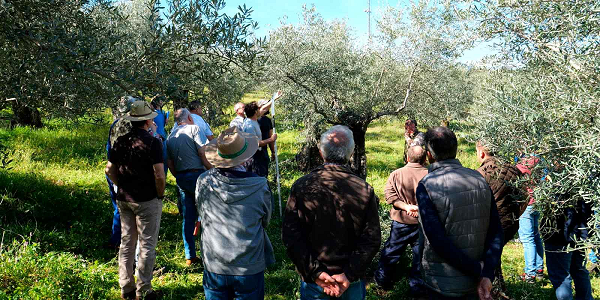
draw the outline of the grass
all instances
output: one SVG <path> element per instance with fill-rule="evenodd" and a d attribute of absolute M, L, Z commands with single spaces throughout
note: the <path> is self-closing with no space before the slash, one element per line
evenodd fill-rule
<path fill-rule="evenodd" d="M 108 115 L 105 123 L 100 126 L 85 124 L 63 126 L 55 124 L 39 131 L 26 128 L 0 129 L 0 144 L 6 147 L 13 161 L 8 168 L 0 168 L 0 227 L 2 234 L 0 245 L 0 299 L 119 299 L 119 295 L 116 251 L 102 248 L 109 237 L 112 211 L 103 170 L 105 163 L 105 142 L 109 125 Z M 156 269 L 160 272 L 154 277 L 153 286 L 164 292 L 165 299 L 204 299 L 202 284 L 202 266 L 186 268 L 181 233 L 181 220 L 175 204 L 176 192 L 174 178 L 169 174 L 158 245 Z M 383 200 L 383 187 L 390 172 L 402 165 L 403 142 L 400 123 L 395 121 L 373 123 L 367 133 L 368 181 L 376 190 L 379 197 Z M 281 241 L 281 220 L 275 217 L 267 229 L 275 249 L 277 263 L 266 270 L 266 299 L 297 299 L 300 280 L 286 254 Z M 511 243 L 504 249 L 503 266 L 510 294 L 514 299 L 553 299 L 553 291 L 548 281 L 527 286 L 517 279 L 523 268 L 521 244 Z M 294 157 L 302 142 L 297 131 L 281 132 L 278 142 L 281 173 L 281 197 L 284 204 L 293 182 L 304 174 L 297 172 Z M 406 299 L 405 293 L 408 286 L 406 279 L 401 279 L 392 291 L 385 292 L 370 284 L 367 289 L 367 299 Z M 466 167 L 477 168 L 474 145 L 460 139 L 459 158 Z M 384 241 L 389 233 L 389 206 L 383 201 L 380 210 Z M 595 277 L 591 283 L 596 289 L 594 296 L 600 298 L 600 278 Z M 399 266 L 400 271 L 407 271 L 410 259 L 406 257 Z M 279 207 L 275 206 L 274 215 L 279 217 Z M 376 265 L 377 257 L 371 265 L 370 272 Z M 275 182 L 272 168 L 270 181 Z"/>

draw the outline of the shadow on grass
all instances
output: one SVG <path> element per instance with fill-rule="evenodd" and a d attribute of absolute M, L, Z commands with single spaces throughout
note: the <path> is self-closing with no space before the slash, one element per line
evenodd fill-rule
<path fill-rule="evenodd" d="M 106 262 L 115 259 L 117 252 L 113 249 L 106 249 L 102 246 L 107 242 L 111 232 L 113 210 L 106 186 L 83 187 L 73 184 L 56 183 L 46 179 L 34 173 L 20 173 L 2 170 L 0 174 L 0 219 L 6 240 L 18 239 L 31 236 L 32 241 L 39 242 L 41 252 L 68 252 L 80 255 L 92 261 Z M 161 240 L 168 242 L 181 242 L 181 219 L 175 214 L 163 213 L 161 225 Z M 173 194 L 175 188 L 171 186 L 169 194 Z"/>
<path fill-rule="evenodd" d="M 513 299 L 527 300 L 528 299 L 551 299 L 555 298 L 554 290 L 551 284 L 548 279 L 544 279 L 543 281 L 539 281 L 534 283 L 526 283 L 521 281 L 520 277 L 516 276 L 512 276 L 514 277 L 505 278 L 507 289 L 507 295 Z"/>
<path fill-rule="evenodd" d="M 113 255 L 103 251 L 97 251 L 102 248 L 97 242 L 103 240 L 100 236 L 110 233 L 110 226 L 108 222 L 112 215 L 108 201 L 98 201 L 98 199 L 108 199 L 108 194 L 96 188 L 83 187 L 75 185 L 63 185 L 60 181 L 56 183 L 48 180 L 34 173 L 18 173 L 7 171 L 0 171 L 0 196 L 2 200 L 2 212 L 0 219 L 9 239 L 17 237 L 18 233 L 25 235 L 31 235 L 33 240 L 40 242 L 42 252 L 55 251 L 66 251 L 103 260 L 110 259 Z"/>

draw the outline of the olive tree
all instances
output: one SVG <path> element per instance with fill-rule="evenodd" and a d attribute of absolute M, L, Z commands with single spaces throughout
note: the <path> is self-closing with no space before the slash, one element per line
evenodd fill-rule
<path fill-rule="evenodd" d="M 545 229 L 552 229 L 553 217 L 563 214 L 563 208 L 576 206 L 577 202 L 582 200 L 591 204 L 596 211 L 600 210 L 600 169 L 600 142 L 596 135 L 600 132 L 598 101 L 600 94 L 600 2 L 583 0 L 573 3 L 569 1 L 502 1 L 470 2 L 470 8 L 481 20 L 483 34 L 502 41 L 502 53 L 506 61 L 513 63 L 513 67 L 493 71 L 483 86 L 485 92 L 476 99 L 473 121 L 477 128 L 477 135 L 509 160 L 517 153 L 535 153 L 542 158 L 538 171 L 545 169 L 549 171 L 549 180 L 542 181 L 535 189 L 536 207 L 543 212 L 547 223 Z M 599 244 L 598 233 L 581 245 Z M 599 218 L 597 214 L 589 227 L 595 231 L 600 224 Z"/>
<path fill-rule="evenodd" d="M 326 125 L 344 124 L 353 132 L 356 146 L 351 163 L 352 170 L 361 177 L 366 178 L 365 134 L 370 122 L 385 116 L 395 116 L 405 111 L 412 115 L 422 116 L 428 123 L 437 122 L 455 116 L 454 112 L 461 111 L 470 103 L 470 98 L 466 71 L 452 61 L 462 50 L 462 46 L 453 42 L 454 36 L 446 29 L 454 26 L 452 21 L 445 22 L 438 7 L 417 3 L 405 10 L 388 10 L 384 17 L 385 22 L 380 23 L 383 33 L 377 40 L 380 46 L 359 46 L 346 23 L 342 20 L 326 21 L 317 13 L 315 8 L 304 9 L 302 22 L 298 25 L 284 24 L 270 35 L 265 52 L 268 61 L 264 79 L 272 90 L 281 89 L 286 95 L 280 102 L 288 113 L 286 117 L 301 125 L 307 132 L 309 149 L 315 142 L 316 134 Z M 304 155 L 316 155 L 315 151 L 309 151 L 305 150 Z M 438 114 L 439 108 L 445 105 L 447 110 Z M 430 43 L 428 37 L 437 37 Z M 406 18 L 402 17 L 401 13 L 407 13 Z M 437 112 L 428 114 L 428 110 Z"/>
<path fill-rule="evenodd" d="M 184 99 L 191 91 L 215 102 L 232 100 L 228 96 L 241 94 L 241 85 L 232 84 L 231 78 L 254 73 L 261 41 L 248 37 L 258 25 L 250 19 L 251 9 L 240 7 L 237 14 L 230 16 L 220 12 L 226 4 L 224 0 L 165 1 L 165 6 L 158 0 L 112 1 L 106 0 L 59 0 L 55 1 L 29 0 L 2 0 L 0 4 L 0 73 L 0 88 L 3 105 L 6 99 L 11 100 L 17 121 L 28 124 L 28 115 L 19 113 L 19 107 L 34 113 L 40 109 L 52 116 L 79 116 L 91 110 L 114 106 L 121 95 L 134 94 L 142 97 L 162 93 L 180 101 L 178 105 L 185 105 Z M 219 94 L 212 92 L 219 89 Z"/>

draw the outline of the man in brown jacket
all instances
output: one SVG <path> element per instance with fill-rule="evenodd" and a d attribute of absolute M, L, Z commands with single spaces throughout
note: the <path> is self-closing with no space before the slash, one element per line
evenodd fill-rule
<path fill-rule="evenodd" d="M 412 146 L 407 151 L 408 164 L 390 174 L 385 187 L 386 202 L 392 205 L 390 216 L 392 220 L 390 235 L 382 250 L 378 268 L 375 274 L 375 281 L 385 290 L 392 289 L 395 282 L 396 265 L 408 245 L 411 244 L 413 255 L 412 266 L 409 275 L 410 296 L 417 297 L 424 295 L 424 291 L 420 277 L 420 253 L 418 245 L 418 208 L 415 193 L 418 183 L 429 172 L 423 165 L 426 158 L 426 151 L 420 146 Z"/>
<path fill-rule="evenodd" d="M 365 282 L 365 272 L 379 248 L 381 240 L 381 232 L 378 214 L 378 200 L 371 185 L 352 173 L 346 164 L 353 152 L 354 144 L 352 132 L 345 126 L 338 125 L 331 128 L 321 136 L 319 148 L 324 164 L 296 181 L 292 187 L 285 211 L 282 228 L 282 239 L 288 254 L 302 278 L 300 290 L 301 299 L 326 299 L 330 296 L 345 299 L 364 299 L 366 295 Z"/>
<path fill-rule="evenodd" d="M 526 204 L 523 193 L 511 183 L 515 181 L 522 173 L 517 167 L 508 163 L 502 164 L 487 147 L 479 140 L 476 145 L 477 160 L 482 164 L 477 170 L 485 179 L 492 191 L 500 219 L 504 235 L 503 245 L 506 245 L 515 235 L 519 228 L 519 218 L 526 206 Z M 495 276 L 496 280 L 493 284 L 503 293 L 507 292 L 501 269 L 501 262 L 500 260 L 495 270 Z"/>

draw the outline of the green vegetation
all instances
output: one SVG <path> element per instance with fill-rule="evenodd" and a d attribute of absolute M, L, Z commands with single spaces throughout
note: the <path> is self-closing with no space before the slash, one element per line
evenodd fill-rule
<path fill-rule="evenodd" d="M 10 150 L 9 157 L 13 159 L 8 168 L 0 168 L 0 227 L 2 234 L 0 249 L 0 299 L 119 299 L 116 251 L 102 248 L 109 236 L 112 211 L 103 170 L 105 162 L 104 146 L 109 124 L 108 120 L 101 125 L 53 125 L 41 130 L 18 128 L 11 130 L 0 129 L 0 142 Z M 181 234 L 181 221 L 175 203 L 176 193 L 173 176 L 169 176 L 157 253 L 156 273 L 153 285 L 165 293 L 165 299 L 203 299 L 202 267 L 186 268 Z M 366 148 L 369 161 L 369 176 L 366 180 L 375 187 L 379 197 L 383 200 L 383 187 L 390 171 L 402 166 L 403 145 L 400 122 L 387 120 L 373 123 L 366 134 Z M 298 298 L 299 277 L 295 273 L 293 264 L 287 259 L 280 235 L 279 207 L 276 206 L 268 232 L 275 247 L 277 263 L 266 271 L 266 299 L 294 299 Z M 511 243 L 506 247 L 503 266 L 510 293 L 516 299 L 551 299 L 553 292 L 548 281 L 530 286 L 519 282 L 518 275 L 523 271 L 522 248 L 519 243 Z M 295 170 L 294 157 L 303 140 L 299 131 L 285 131 L 280 136 L 279 145 L 282 174 L 282 201 L 286 200 L 291 184 L 303 174 Z M 392 292 L 384 292 L 371 283 L 368 288 L 368 299 L 404 299 L 408 284 L 403 278 Z M 477 168 L 474 145 L 461 139 L 459 158 L 467 167 Z M 382 202 L 380 213 L 385 240 L 389 231 L 388 205 Z M 402 271 L 407 271 L 410 259 L 406 258 L 401 265 Z M 594 278 L 591 286 L 600 286 L 600 278 Z M 370 268 L 376 268 L 377 257 Z M 600 297 L 600 291 L 595 291 L 595 297 Z"/>

